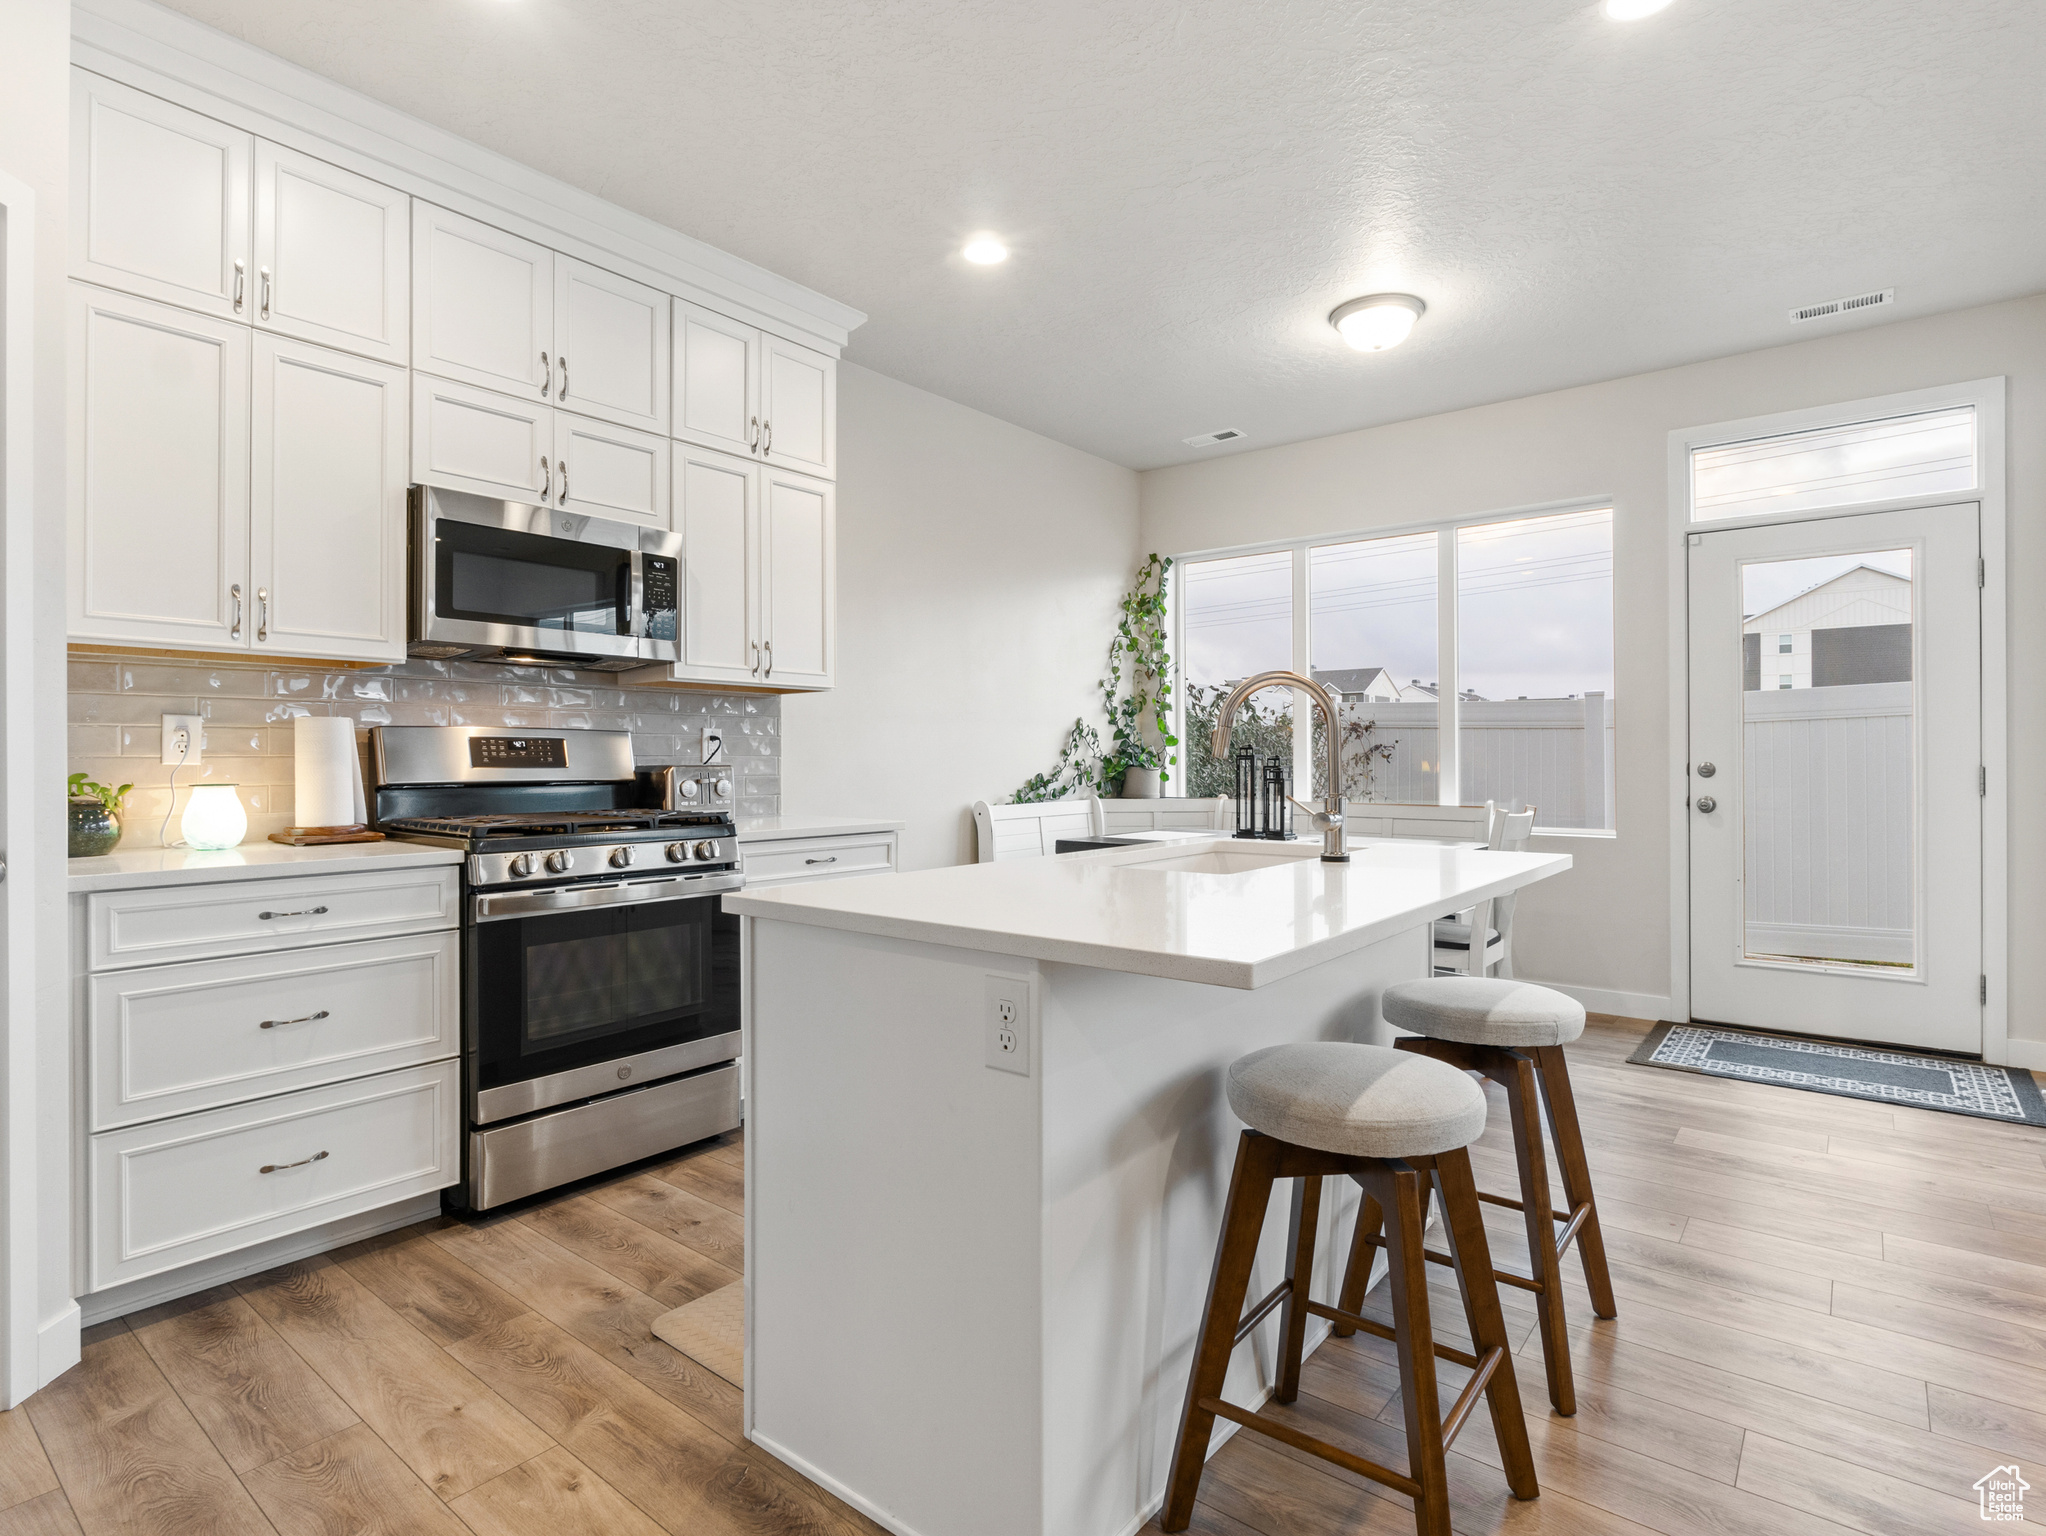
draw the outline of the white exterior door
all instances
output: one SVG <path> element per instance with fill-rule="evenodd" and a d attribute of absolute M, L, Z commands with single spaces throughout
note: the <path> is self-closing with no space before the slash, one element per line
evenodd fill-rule
<path fill-rule="evenodd" d="M 835 530 L 834 488 L 830 484 L 776 469 L 763 473 L 761 532 L 764 604 L 762 682 L 790 688 L 829 688 L 834 680 Z"/>
<path fill-rule="evenodd" d="M 554 412 L 555 492 L 553 504 L 600 517 L 669 528 L 671 442 L 664 436 L 586 418 L 567 411 Z"/>
<path fill-rule="evenodd" d="M 219 317 L 248 319 L 252 311 L 250 257 L 250 183 L 254 138 L 243 131 L 84 71 L 72 71 L 72 175 L 70 269 L 73 276 Z"/>
<path fill-rule="evenodd" d="M 248 430 L 251 331 L 248 326 L 74 283 L 69 292 L 69 634 L 74 639 L 192 649 L 246 649 L 253 631 L 248 575 L 249 483 Z"/>
<path fill-rule="evenodd" d="M 763 451 L 769 463 L 827 478 L 835 476 L 836 360 L 771 335 L 763 336 L 761 402 Z"/>
<path fill-rule="evenodd" d="M 412 380 L 412 479 L 417 482 L 527 503 L 553 502 L 556 483 L 553 467 L 554 410 L 539 403 L 415 373 Z"/>
<path fill-rule="evenodd" d="M 678 680 L 745 684 L 758 682 L 761 663 L 758 565 L 760 469 L 747 460 L 676 444 L 674 471 L 674 528 L 682 538 L 681 656 L 671 675 Z"/>
<path fill-rule="evenodd" d="M 441 376 L 535 400 L 552 400 L 553 380 L 553 253 L 546 247 L 421 201 L 413 209 L 413 367 Z"/>
<path fill-rule="evenodd" d="M 1967 504 L 1698 533 L 1688 538 L 1690 654 L 1691 1013 L 1701 1020 L 1964 1053 L 1981 1051 L 1983 959 L 1979 507 Z"/>
<path fill-rule="evenodd" d="M 749 326 L 680 299 L 673 300 L 673 436 L 704 447 L 741 455 L 757 455 L 760 446 L 759 395 L 761 333 Z"/>
<path fill-rule="evenodd" d="M 576 412 L 667 436 L 669 415 L 670 365 L 669 297 L 663 292 L 557 253 L 554 259 L 555 287 L 554 320 L 557 355 L 556 404 Z"/>
<path fill-rule="evenodd" d="M 254 649 L 340 659 L 398 662 L 405 656 L 406 370 L 284 338 L 260 335 L 255 339 L 251 422 L 252 580 L 255 592 Z"/>
<path fill-rule="evenodd" d="M 402 366 L 409 352 L 409 196 L 395 189 L 263 140 L 255 148 L 254 274 L 253 307 L 257 327 Z"/>

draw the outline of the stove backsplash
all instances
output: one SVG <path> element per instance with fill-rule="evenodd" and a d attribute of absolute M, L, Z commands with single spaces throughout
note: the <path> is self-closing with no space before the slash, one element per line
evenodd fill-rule
<path fill-rule="evenodd" d="M 628 729 L 639 766 L 699 763 L 703 728 L 721 731 L 734 776 L 741 818 L 780 814 L 780 702 L 779 697 L 618 686 L 615 675 L 562 668 L 419 661 L 363 671 L 250 663 L 74 659 L 69 664 L 68 769 L 108 785 L 135 784 L 123 813 L 123 848 L 155 847 L 168 803 L 172 768 L 161 764 L 161 715 L 198 714 L 207 721 L 203 762 L 177 771 L 180 812 L 186 786 L 195 782 L 235 782 L 248 813 L 250 841 L 293 824 L 293 733 L 290 721 L 298 715 L 346 715 L 358 721 L 358 747 L 366 749 L 366 727 L 379 724 Z M 179 838 L 175 818 L 167 836 Z"/>

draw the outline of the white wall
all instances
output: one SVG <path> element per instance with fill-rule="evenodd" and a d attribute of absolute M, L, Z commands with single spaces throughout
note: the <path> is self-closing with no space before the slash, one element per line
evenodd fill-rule
<path fill-rule="evenodd" d="M 1524 975 L 1635 995 L 1632 1008 L 1646 1013 L 1668 998 L 1669 810 L 1668 677 L 1667 436 L 1669 430 L 1997 375 L 2008 375 L 2009 559 L 2003 574 L 2010 601 L 2010 840 L 2019 851 L 2046 846 L 2046 694 L 2037 685 L 2046 646 L 2046 606 L 2028 598 L 2046 586 L 2046 529 L 2040 520 L 2046 477 L 2046 295 L 1809 340 L 1782 347 L 1413 421 L 1144 473 L 1142 478 L 1142 543 L 1170 554 L 1592 497 L 1611 498 L 1615 511 L 1615 560 L 1618 837 L 1540 839 L 1538 846 L 1575 855 L 1576 869 L 1528 894 L 1518 909 L 1517 961 Z M 2046 859 L 2012 859 L 2010 997 L 2046 997 L 2046 948 L 2015 940 L 2046 924 Z M 2046 1039 L 2046 1011 L 2014 1001 L 2009 1029 L 2014 1037 Z"/>
<path fill-rule="evenodd" d="M 839 376 L 838 687 L 830 693 L 785 697 L 782 802 L 787 814 L 859 814 L 904 820 L 903 868 L 970 862 L 975 856 L 970 803 L 1006 798 L 1028 775 L 1049 767 L 1074 716 L 1099 722 L 1099 679 L 1120 596 L 1138 560 L 1136 473 L 866 369 L 845 363 Z"/>
<path fill-rule="evenodd" d="M 28 713 L 36 739 L 30 781 L 6 784 L 10 803 L 31 797 L 36 810 L 30 848 L 9 846 L 8 900 L 35 904 L 34 955 L 8 954 L 9 969 L 32 964 L 37 1002 L 33 1017 L 7 1016 L 9 1031 L 34 1029 L 38 1036 L 36 1168 L 26 1171 L 37 1199 L 36 1297 L 9 1297 L 7 1343 L 22 1346 L 26 1327 L 42 1329 L 41 1361 L 12 1360 L 0 1401 L 12 1403 L 24 1376 L 43 1381 L 77 1358 L 77 1322 L 70 1289 L 70 1076 L 62 802 L 64 735 L 64 280 L 68 175 L 69 6 L 63 0 L 0 0 L 0 40 L 4 40 L 5 88 L 0 90 L 0 169 L 26 183 L 35 194 L 34 501 L 32 508 L 7 507 L 7 517 L 34 517 L 33 662 Z M 8 1168 L 6 1195 L 21 1199 L 23 1169 Z M 6 715 L 11 726 L 21 723 L 21 699 L 12 699 Z"/>

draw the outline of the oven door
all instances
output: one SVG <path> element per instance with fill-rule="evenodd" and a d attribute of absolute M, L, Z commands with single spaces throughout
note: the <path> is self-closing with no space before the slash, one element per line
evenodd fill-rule
<path fill-rule="evenodd" d="M 743 883 L 735 874 L 472 896 L 465 997 L 471 1123 L 485 1125 L 733 1059 L 740 1050 L 739 920 L 719 910 L 719 894 Z"/>

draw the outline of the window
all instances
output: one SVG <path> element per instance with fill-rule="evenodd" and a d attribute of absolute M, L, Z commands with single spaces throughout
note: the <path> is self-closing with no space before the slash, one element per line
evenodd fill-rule
<path fill-rule="evenodd" d="M 1778 689 L 1789 689 L 1793 688 L 1794 684 L 1793 676 L 1789 674 L 1781 674 L 1778 680 Z"/>
<path fill-rule="evenodd" d="M 1261 669 L 1284 668 L 1309 675 L 1339 696 L 1345 796 L 1366 802 L 1533 805 L 1544 829 L 1610 830 L 1613 826 L 1613 528 L 1610 508 L 1531 516 L 1454 522 L 1417 531 L 1299 543 L 1260 552 L 1181 559 L 1176 622 L 1187 795 L 1228 794 L 1234 786 L 1230 765 L 1207 758 L 1205 744 L 1226 687 Z M 1321 794 L 1322 726 L 1317 717 L 1311 739 L 1295 741 L 1292 700 L 1275 690 L 1259 697 L 1239 723 L 1233 742 L 1293 757 L 1296 781 Z M 1457 667 L 1444 665 L 1444 638 L 1454 635 Z"/>
<path fill-rule="evenodd" d="M 1793 636 L 1786 634 L 1778 636 L 1778 654 L 1791 654 L 1793 650 Z"/>
<path fill-rule="evenodd" d="M 1690 453 L 1693 521 L 1709 521 L 1976 489 L 1976 408 L 1964 406 L 1695 448 Z"/>

